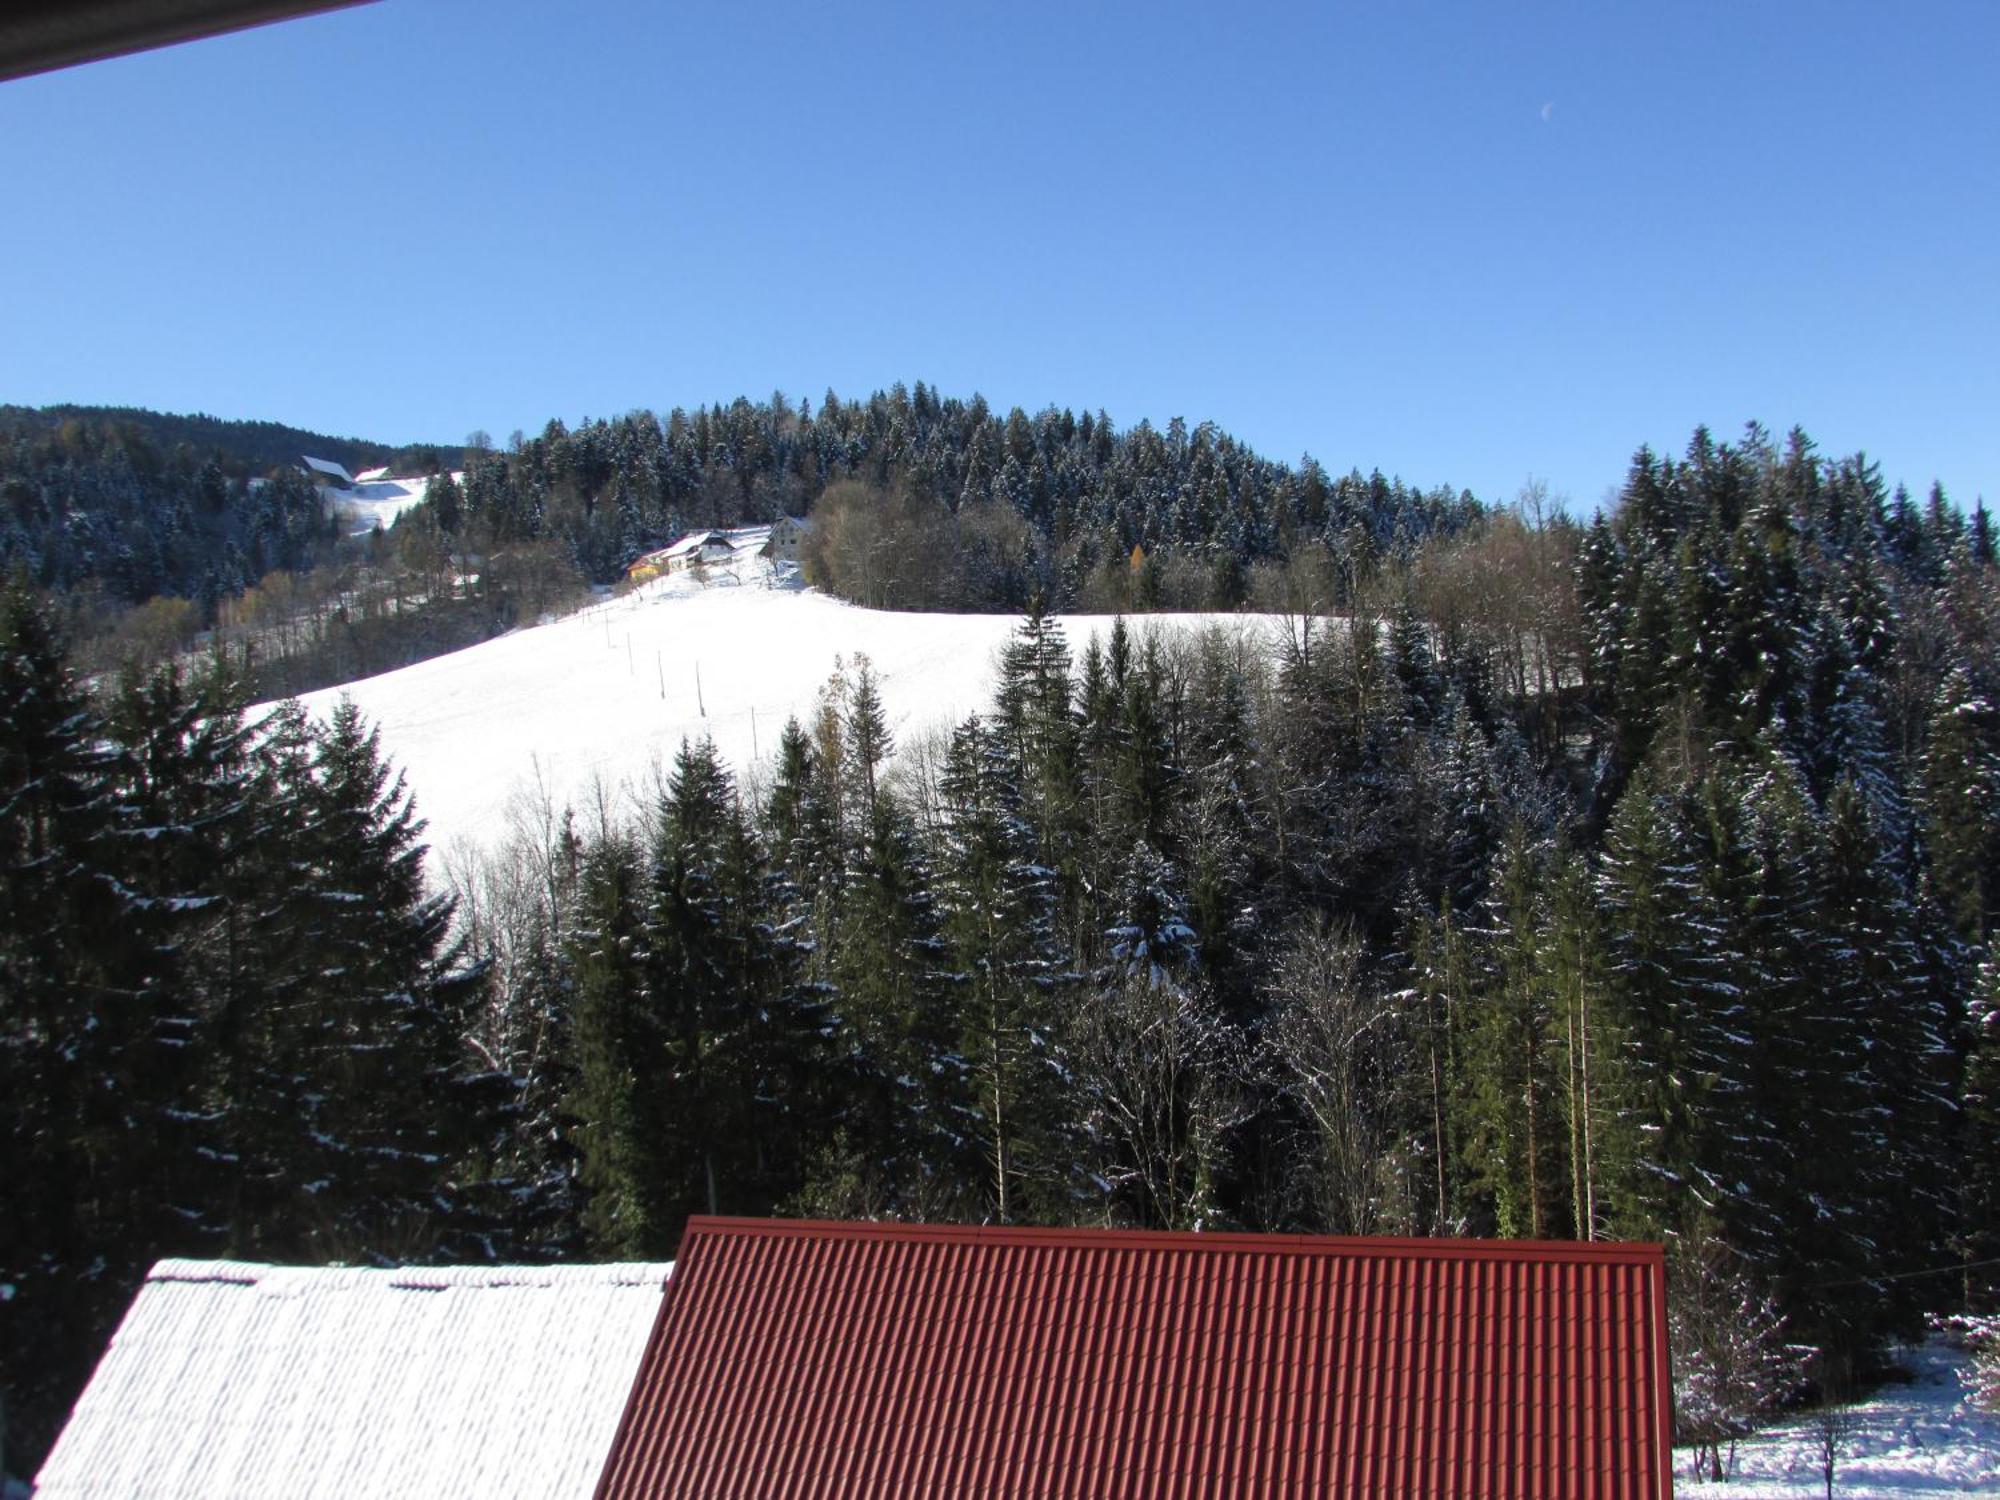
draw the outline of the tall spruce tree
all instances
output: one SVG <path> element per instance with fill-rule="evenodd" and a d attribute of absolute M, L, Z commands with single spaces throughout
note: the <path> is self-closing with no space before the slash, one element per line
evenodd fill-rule
<path fill-rule="evenodd" d="M 652 1112 L 665 1137 L 658 1148 L 675 1214 L 769 1205 L 774 1178 L 772 1152 L 795 1144 L 767 1138 L 773 1101 L 766 1052 L 782 1000 L 781 971 L 761 874 L 762 856 L 737 804 L 733 782 L 711 741 L 683 742 L 671 773 L 653 862 L 645 929 L 645 985 L 657 1023 L 658 1054 L 640 1086 L 663 1093 L 668 1103 Z"/>
<path fill-rule="evenodd" d="M 1943 1017 L 1923 958 L 1918 914 L 1867 794 L 1854 779 L 1842 779 L 1827 807 L 1815 896 L 1819 915 L 1814 983 L 1823 1012 L 1814 1028 L 1824 1047 L 1820 1090 L 1843 1107 L 1839 1131 L 1816 1140 L 1813 1166 L 1827 1178 L 1821 1201 L 1842 1206 L 1823 1253 L 1848 1272 L 1821 1278 L 1839 1288 L 1819 1301 L 1820 1336 L 1839 1359 L 1859 1359 L 1872 1339 L 1908 1321 L 1908 1284 L 1866 1285 L 1870 1274 L 1922 1268 L 1933 1260 L 1942 1223 L 1944 1165 L 1937 1152 L 1948 1137 Z"/>
<path fill-rule="evenodd" d="M 161 1149 L 165 1114 L 186 1067 L 178 995 L 161 982 L 170 950 L 161 909 L 131 883 L 121 791 L 129 770 L 70 672 L 48 615 L 22 584 L 0 589 L 0 1141 L 3 1145 L 9 1210 L 0 1217 L 0 1374 L 8 1450 L 34 1456 L 51 1440 L 108 1327 L 160 1245 L 172 1242 L 161 1177 L 173 1177 L 175 1164 Z"/>
<path fill-rule="evenodd" d="M 1598 875 L 1599 901 L 1606 917 L 1606 986 L 1627 1051 L 1626 1127 L 1635 1149 L 1619 1199 L 1623 1231 L 1657 1235 L 1678 1231 L 1701 1197 L 1712 1192 L 1704 1150 L 1711 1092 L 1720 1076 L 1710 1017 L 1731 999 L 1724 955 L 1717 951 L 1695 868 L 1672 799 L 1655 791 L 1651 777 L 1642 775 L 1625 791 L 1606 837 Z"/>
<path fill-rule="evenodd" d="M 1983 943 L 1991 931 L 1993 906 L 2000 900 L 2000 717 L 1963 665 L 1955 665 L 1942 681 L 1935 696 L 1919 775 L 1925 838 L 1937 894 L 1958 936 L 1967 943 Z"/>
<path fill-rule="evenodd" d="M 940 785 L 942 828 L 936 884 L 941 931 L 958 996 L 970 1115 L 991 1188 L 986 1207 L 1002 1222 L 1019 1222 L 1040 1211 L 1061 1213 L 1068 1166 L 1060 1146 L 1066 1123 L 1059 1092 L 1060 1036 L 1052 990 L 1062 969 L 1054 943 L 1052 880 L 1034 858 L 1032 837 L 1020 815 L 1020 791 L 988 725 L 974 717 L 955 730 Z"/>
<path fill-rule="evenodd" d="M 627 839 L 614 835 L 591 841 L 583 853 L 566 943 L 566 959 L 575 991 L 573 1033 L 575 1083 L 567 1108 L 574 1121 L 582 1174 L 588 1194 L 583 1227 L 599 1255 L 638 1259 L 669 1253 L 676 1229 L 670 1195 L 674 1178 L 662 1144 L 666 1132 L 656 1117 L 673 1102 L 658 1080 L 662 1019 L 652 1004 L 644 970 L 644 880 L 639 853 Z"/>
<path fill-rule="evenodd" d="M 1560 1106 L 1557 1007 L 1547 985 L 1550 968 L 1543 951 L 1550 925 L 1545 870 L 1549 851 L 1518 823 L 1508 832 L 1495 868 L 1493 890 L 1469 932 L 1477 945 L 1479 973 L 1460 1072 L 1461 1105 L 1460 1147 L 1467 1157 L 1469 1183 L 1490 1205 L 1492 1227 L 1503 1237 L 1553 1238 L 1569 1228 L 1570 1214 L 1565 1200 L 1570 1174 Z"/>
<path fill-rule="evenodd" d="M 307 1225 L 313 1250 L 346 1258 L 406 1259 L 451 1254 L 480 1222 L 470 1183 L 495 1110 L 508 1087 L 468 1045 L 485 993 L 485 975 L 452 936 L 453 899 L 425 887 L 423 829 L 403 780 L 381 756 L 378 730 L 365 724 L 351 700 L 344 700 L 313 734 L 309 774 L 297 791 L 304 843 L 298 956 L 313 1004 L 303 1063 L 318 1086 L 303 1096 L 293 1167 L 299 1175 L 293 1209 Z"/>
<path fill-rule="evenodd" d="M 1969 1040 L 1961 1090 L 1957 1142 L 1963 1165 L 1956 1193 L 1956 1252 L 1966 1266 L 1961 1291 L 1969 1310 L 1989 1313 L 2000 1307 L 2000 1215 L 2000 964 L 1989 958 L 1982 966 L 1966 1001 L 1966 1029 Z"/>

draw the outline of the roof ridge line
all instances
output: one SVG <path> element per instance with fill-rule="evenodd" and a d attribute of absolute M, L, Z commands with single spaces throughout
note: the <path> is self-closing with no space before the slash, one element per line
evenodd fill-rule
<path fill-rule="evenodd" d="M 690 1215 L 684 1237 L 737 1235 L 755 1237 L 904 1242 L 1008 1243 L 1116 1250 L 1166 1249 L 1220 1252 L 1493 1260 L 1561 1260 L 1645 1264 L 1664 1260 L 1663 1244 L 1650 1242 L 1316 1235 L 1297 1233 L 1174 1231 L 1062 1226 L 927 1224 Z"/>

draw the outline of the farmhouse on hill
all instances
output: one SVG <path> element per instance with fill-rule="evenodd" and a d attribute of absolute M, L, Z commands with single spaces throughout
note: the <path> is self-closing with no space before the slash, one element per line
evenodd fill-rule
<path fill-rule="evenodd" d="M 625 578 L 631 582 L 646 582 L 661 575 L 664 570 L 664 548 L 640 555 L 625 567 Z"/>
<path fill-rule="evenodd" d="M 691 532 L 667 547 L 646 553 L 627 566 L 626 578 L 636 582 L 690 570 L 700 566 L 728 562 L 741 555 L 768 554 L 773 528 L 758 526 L 731 530 L 709 529 Z"/>
<path fill-rule="evenodd" d="M 153 1267 L 36 1480 L 36 1500 L 207 1500 L 402 1495 L 465 1500 L 590 1500 L 671 1268 L 655 1264 L 511 1268 L 305 1269 L 239 1263 L 167 1260 Z"/>
<path fill-rule="evenodd" d="M 1672 1494 L 1664 1264 L 1660 1246 L 809 1223 L 693 1218 L 599 1490 L 600 1500 L 664 1496 L 998 1495 L 1099 1497 L 1168 1495 L 1583 1496 L 1660 1500 Z"/>
<path fill-rule="evenodd" d="M 796 563 L 800 561 L 802 545 L 812 525 L 809 519 L 782 515 L 770 526 L 768 539 L 763 553 L 776 561 Z"/>

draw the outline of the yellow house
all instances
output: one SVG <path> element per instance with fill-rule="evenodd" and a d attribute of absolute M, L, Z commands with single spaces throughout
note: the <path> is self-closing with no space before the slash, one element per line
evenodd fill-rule
<path fill-rule="evenodd" d="M 636 583 L 648 581 L 661 575 L 665 570 L 665 548 L 643 555 L 627 566 L 625 573 L 627 581 Z"/>

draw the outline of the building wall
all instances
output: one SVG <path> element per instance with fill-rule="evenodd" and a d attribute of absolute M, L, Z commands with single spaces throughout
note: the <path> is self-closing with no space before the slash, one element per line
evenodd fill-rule
<path fill-rule="evenodd" d="M 780 518 L 771 528 L 769 548 L 772 559 L 795 563 L 799 561 L 805 532 L 789 518 Z"/>

